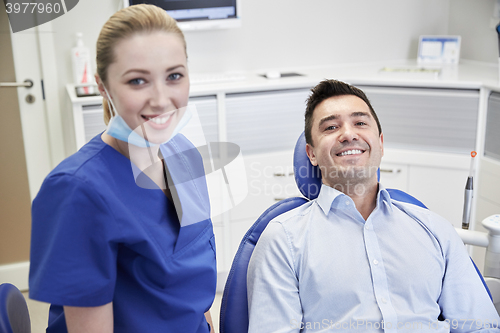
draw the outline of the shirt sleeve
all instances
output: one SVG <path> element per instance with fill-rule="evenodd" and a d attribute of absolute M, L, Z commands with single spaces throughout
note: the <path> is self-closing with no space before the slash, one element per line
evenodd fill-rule
<path fill-rule="evenodd" d="M 271 221 L 259 239 L 250 260 L 247 276 L 247 285 L 249 316 L 249 333 L 259 332 L 299 332 L 302 320 L 302 310 L 299 295 L 299 286 L 297 276 L 294 267 L 294 262 L 287 235 L 281 223 Z"/>
<path fill-rule="evenodd" d="M 442 311 L 446 326 L 450 328 L 450 332 L 461 332 L 500 331 L 495 329 L 499 327 L 500 321 L 498 314 L 467 252 L 463 243 L 451 224 L 443 219 L 446 230 L 447 237 L 440 240 L 446 265 L 442 286 L 441 296 L 438 301 Z"/>
<path fill-rule="evenodd" d="M 114 218 L 106 204 L 106 199 L 96 191 L 96 187 L 76 177 L 68 175 L 57 175 L 47 178 L 32 205 L 32 232 L 30 262 L 30 298 L 58 305 L 77 306 L 99 306 L 112 301 L 116 277 L 117 244 L 112 240 L 118 231 Z"/>

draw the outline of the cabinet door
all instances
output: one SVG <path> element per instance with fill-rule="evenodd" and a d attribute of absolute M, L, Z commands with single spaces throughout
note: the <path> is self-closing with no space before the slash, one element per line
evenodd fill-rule
<path fill-rule="evenodd" d="M 92 104 L 88 105 L 83 105 L 82 110 L 84 130 L 84 143 L 86 143 L 92 139 L 93 137 L 106 130 L 106 126 L 104 122 L 103 113 L 103 108 L 101 104 Z M 78 148 L 77 149 L 81 148 L 81 144 Z"/>
<path fill-rule="evenodd" d="M 461 169 L 445 168 L 426 166 L 412 166 L 408 167 L 410 175 L 408 193 L 420 200 L 431 210 L 445 218 L 456 227 L 461 228 L 464 202 L 464 191 L 468 173 L 467 169 Z"/>
<path fill-rule="evenodd" d="M 488 100 L 488 106 L 486 127 L 485 144 L 485 156 L 489 157 L 497 161 L 500 161 L 500 98 L 500 93 L 491 93 Z"/>
<path fill-rule="evenodd" d="M 408 190 L 408 166 L 404 164 L 390 163 L 386 163 L 382 161 L 380 168 L 380 182 L 385 188 L 389 188 L 396 189 L 407 192 Z"/>
<path fill-rule="evenodd" d="M 218 142 L 219 136 L 218 125 L 217 101 L 215 96 L 204 96 L 202 97 L 191 97 L 189 100 L 189 104 L 192 104 L 196 106 L 197 113 L 202 127 L 203 132 L 206 142 Z"/>
<path fill-rule="evenodd" d="M 289 151 L 255 155 L 250 155 L 244 156 L 248 186 L 248 194 L 244 201 L 229 211 L 230 221 L 251 220 L 255 221 L 265 210 L 278 201 L 291 196 L 298 196 L 299 192 L 295 183 L 293 173 L 293 151 Z"/>
<path fill-rule="evenodd" d="M 307 89 L 262 92 L 239 94 L 227 94 L 226 100 L 227 134 L 228 141 L 238 144 L 242 149 L 244 156 L 251 154 L 258 154 L 276 151 L 293 149 L 298 138 L 304 129 L 304 121 L 305 103 L 309 93 Z"/>
<path fill-rule="evenodd" d="M 382 126 L 385 147 L 392 148 L 411 149 L 433 151 L 440 151 L 448 153 L 469 153 L 475 149 L 475 144 L 479 102 L 479 90 L 404 88 L 361 87 L 365 92 L 378 116 Z"/>

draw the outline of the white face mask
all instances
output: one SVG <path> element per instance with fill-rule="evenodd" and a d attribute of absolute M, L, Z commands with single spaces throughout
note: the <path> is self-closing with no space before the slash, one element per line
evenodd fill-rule
<path fill-rule="evenodd" d="M 133 130 L 130 127 L 119 114 L 105 86 L 103 86 L 106 94 L 107 95 L 108 107 L 110 102 L 114 112 L 114 115 L 108 124 L 106 131 L 107 134 L 117 139 L 139 147 L 149 147 L 157 145 L 159 143 L 153 143 L 148 141 L 146 132 L 143 125 Z M 165 135 L 160 143 L 162 144 L 167 142 L 182 130 L 190 120 L 193 114 L 192 106 L 187 106 L 174 111 L 182 114 L 171 135 Z"/>

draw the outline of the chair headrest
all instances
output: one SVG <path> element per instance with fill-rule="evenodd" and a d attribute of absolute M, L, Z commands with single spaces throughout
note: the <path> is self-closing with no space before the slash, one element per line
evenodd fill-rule
<path fill-rule="evenodd" d="M 319 167 L 312 165 L 307 155 L 305 147 L 306 147 L 305 133 L 303 131 L 297 141 L 294 151 L 293 166 L 294 164 L 294 175 L 296 183 L 302 195 L 311 200 L 318 198 L 322 183 L 321 172 Z"/>

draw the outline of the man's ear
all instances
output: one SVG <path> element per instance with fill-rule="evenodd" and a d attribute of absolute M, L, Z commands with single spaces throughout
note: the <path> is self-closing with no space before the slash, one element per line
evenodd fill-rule
<path fill-rule="evenodd" d="M 306 153 L 310 161 L 313 166 L 317 166 L 318 165 L 315 154 L 314 153 L 314 148 L 310 145 L 306 143 Z"/>
<path fill-rule="evenodd" d="M 103 98 L 108 99 L 108 97 L 104 89 L 104 85 L 100 78 L 98 74 L 95 74 L 95 80 L 97 84 L 98 88 L 98 89 L 100 93 Z"/>
<path fill-rule="evenodd" d="M 384 150 L 383 143 L 384 139 L 383 134 L 382 132 L 380 135 L 380 141 L 381 151 L 381 155 L 384 156 Z"/>

